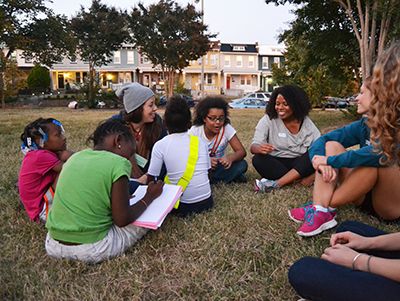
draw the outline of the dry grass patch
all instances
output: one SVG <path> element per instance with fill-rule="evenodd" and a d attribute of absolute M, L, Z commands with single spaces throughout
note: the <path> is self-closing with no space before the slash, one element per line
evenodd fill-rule
<path fill-rule="evenodd" d="M 19 150 L 19 136 L 27 123 L 39 117 L 53 117 L 62 121 L 67 132 L 69 148 L 76 150 L 84 149 L 86 139 L 100 121 L 116 113 L 116 111 L 98 110 L 94 111 L 58 109 L 18 109 L 2 111 L 0 117 L 0 203 L 1 207 L 0 290 L 0 299 L 5 300 L 246 300 L 297 300 L 287 281 L 287 269 L 298 258 L 305 255 L 319 255 L 328 243 L 329 232 L 312 239 L 301 239 L 294 233 L 298 226 L 287 218 L 288 208 L 302 204 L 311 194 L 311 189 L 296 185 L 268 194 L 254 194 L 252 184 L 257 175 L 251 164 L 251 155 L 246 156 L 249 163 L 248 184 L 216 185 L 213 190 L 216 206 L 211 212 L 185 219 L 169 216 L 159 231 L 151 231 L 134 247 L 123 256 L 97 265 L 87 265 L 82 263 L 48 258 L 44 249 L 45 227 L 29 221 L 20 203 L 15 186 L 22 156 Z M 263 114 L 263 110 L 231 110 L 231 121 L 248 151 L 255 126 Z M 342 125 L 348 121 L 340 112 L 319 112 L 312 112 L 311 116 L 320 129 Z M 339 212 L 338 220 L 355 219 L 381 226 L 377 220 L 362 214 L 350 206 Z M 388 230 L 395 230 L 394 226 L 383 226 Z"/>

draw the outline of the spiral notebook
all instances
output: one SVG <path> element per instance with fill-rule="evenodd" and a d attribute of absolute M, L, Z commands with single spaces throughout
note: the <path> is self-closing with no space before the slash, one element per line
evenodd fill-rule
<path fill-rule="evenodd" d="M 177 185 L 164 184 L 162 194 L 151 203 L 148 207 L 142 214 L 133 224 L 137 226 L 152 229 L 154 230 L 161 226 L 166 216 L 169 214 L 180 197 L 182 193 L 182 187 Z M 147 190 L 147 185 L 142 185 L 137 188 L 130 200 L 130 206 L 140 201 L 144 196 Z"/>

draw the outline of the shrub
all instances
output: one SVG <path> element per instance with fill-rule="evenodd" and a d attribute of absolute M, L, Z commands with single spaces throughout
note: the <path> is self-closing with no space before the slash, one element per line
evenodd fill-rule
<path fill-rule="evenodd" d="M 28 86 L 31 90 L 38 92 L 43 92 L 48 90 L 50 86 L 50 75 L 48 69 L 39 65 L 35 65 L 31 71 L 29 75 L 27 80 Z"/>

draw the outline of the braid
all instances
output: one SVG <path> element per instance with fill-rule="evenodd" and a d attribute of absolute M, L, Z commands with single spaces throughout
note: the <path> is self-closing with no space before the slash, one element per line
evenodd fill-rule
<path fill-rule="evenodd" d="M 30 123 L 25 127 L 24 131 L 21 135 L 20 138 L 22 142 L 21 148 L 24 153 L 29 152 L 27 151 L 39 149 L 43 145 L 38 145 L 34 142 L 38 139 L 41 139 L 45 141 L 47 139 L 48 131 L 48 124 L 54 123 L 55 119 L 51 118 L 43 119 L 45 118 L 39 118 L 34 121 Z"/>
<path fill-rule="evenodd" d="M 88 137 L 87 143 L 92 141 L 94 146 L 96 146 L 103 143 L 105 138 L 110 135 L 116 134 L 120 135 L 129 141 L 135 142 L 134 141 L 132 134 L 129 127 L 124 121 L 117 119 L 109 119 L 101 122 L 93 133 L 93 134 Z"/>

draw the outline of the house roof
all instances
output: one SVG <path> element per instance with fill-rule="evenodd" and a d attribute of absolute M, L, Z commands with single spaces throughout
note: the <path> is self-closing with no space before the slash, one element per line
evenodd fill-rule
<path fill-rule="evenodd" d="M 284 51 L 285 53 L 285 48 L 284 46 L 276 45 L 259 45 L 258 49 L 259 51 L 259 55 L 263 55 L 278 56 L 283 56 Z"/>
<path fill-rule="evenodd" d="M 256 44 L 244 44 L 232 43 L 230 44 L 226 43 L 222 43 L 221 46 L 220 51 L 223 52 L 228 52 L 247 53 L 256 53 L 258 52 L 256 46 Z"/>

